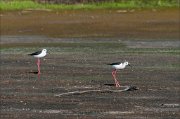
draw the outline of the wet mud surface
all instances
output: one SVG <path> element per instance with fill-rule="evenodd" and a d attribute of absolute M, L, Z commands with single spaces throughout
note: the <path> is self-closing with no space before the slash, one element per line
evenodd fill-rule
<path fill-rule="evenodd" d="M 123 13 L 116 11 L 99 11 L 95 12 L 86 11 L 85 13 L 81 11 L 68 11 L 57 13 L 40 11 L 29 11 L 7 12 L 1 13 L 1 23 L 3 23 L 1 27 L 1 77 L 0 82 L 1 94 L 1 118 L 4 119 L 89 119 L 167 119 L 178 119 L 180 115 L 179 112 L 180 105 L 179 98 L 179 88 L 180 54 L 179 29 L 177 26 L 179 24 L 177 12 L 176 10 L 162 12 L 144 11 Z M 118 79 L 122 87 L 118 88 L 114 87 L 111 72 L 112 69 L 107 64 L 112 62 L 125 61 L 129 61 L 132 66 L 118 72 Z M 48 49 L 48 55 L 41 59 L 41 73 L 40 77 L 36 74 L 37 70 L 35 58 L 26 55 L 42 48 Z M 137 90 L 124 90 L 128 86 L 137 87 Z M 129 16 L 128 20 L 122 20 Z M 112 18 L 115 22 L 109 22 Z"/>
<path fill-rule="evenodd" d="M 56 11 L 58 12 L 50 11 L 35 11 L 29 10 L 14 12 L 1 12 L 1 35 L 38 35 L 56 37 L 91 37 L 89 38 L 96 37 L 94 38 L 101 37 L 116 37 L 125 39 L 144 39 L 142 38 L 151 39 L 176 39 L 176 41 L 179 37 L 179 27 L 180 23 L 179 18 L 179 9 L 173 9 L 171 10 L 114 10 L 110 10 L 78 11 Z"/>

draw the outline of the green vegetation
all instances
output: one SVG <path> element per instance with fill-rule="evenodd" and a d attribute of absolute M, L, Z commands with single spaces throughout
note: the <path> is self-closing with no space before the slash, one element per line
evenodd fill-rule
<path fill-rule="evenodd" d="M 61 10 L 67 10 L 84 9 L 117 9 L 128 8 L 126 9 L 135 8 L 171 8 L 175 7 L 178 8 L 179 6 L 179 0 L 129 0 L 122 2 L 123 1 L 115 2 L 105 2 L 95 3 L 77 4 L 73 5 L 61 4 L 42 4 L 35 2 L 31 0 L 13 0 L 7 1 L 4 0 L 0 1 L 0 10 L 16 10 L 33 9 L 44 9 Z"/>

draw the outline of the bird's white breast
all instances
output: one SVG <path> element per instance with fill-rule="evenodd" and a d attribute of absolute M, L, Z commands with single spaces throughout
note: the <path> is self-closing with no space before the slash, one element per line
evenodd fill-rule
<path fill-rule="evenodd" d="M 42 52 L 42 53 L 38 55 L 34 55 L 34 57 L 39 58 L 46 56 L 46 52 Z"/>
<path fill-rule="evenodd" d="M 113 65 L 112 67 L 116 69 L 124 69 L 125 68 L 125 64 L 124 66 L 122 63 L 118 65 Z"/>

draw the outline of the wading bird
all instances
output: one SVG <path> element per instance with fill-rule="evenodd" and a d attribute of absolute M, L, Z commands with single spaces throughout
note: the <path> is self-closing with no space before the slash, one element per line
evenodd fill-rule
<path fill-rule="evenodd" d="M 107 65 L 111 65 L 113 69 L 112 72 L 112 76 L 115 82 L 115 86 L 118 87 L 120 87 L 120 83 L 119 82 L 116 78 L 117 69 L 118 70 L 124 69 L 126 66 L 130 65 L 129 66 L 131 65 L 126 61 L 122 63 L 120 62 L 118 62 L 109 64 Z"/>
<path fill-rule="evenodd" d="M 46 57 L 47 51 L 46 49 L 42 49 L 41 51 L 38 51 L 27 55 L 35 56 L 33 57 L 37 58 L 37 62 L 36 62 L 38 69 L 38 76 L 40 73 L 40 58 L 44 57 L 45 55 Z"/>

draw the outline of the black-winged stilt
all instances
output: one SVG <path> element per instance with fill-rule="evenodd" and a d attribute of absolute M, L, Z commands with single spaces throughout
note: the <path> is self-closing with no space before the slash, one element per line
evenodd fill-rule
<path fill-rule="evenodd" d="M 47 51 L 46 49 L 42 49 L 41 51 L 38 51 L 27 55 L 35 56 L 33 57 L 37 58 L 37 62 L 36 62 L 38 69 L 38 74 L 40 74 L 40 58 L 44 57 L 45 55 L 46 57 Z"/>
<path fill-rule="evenodd" d="M 130 65 L 129 66 L 131 65 L 126 61 L 122 63 L 120 62 L 118 62 L 109 64 L 107 65 L 111 65 L 113 69 L 112 71 L 112 75 L 115 82 L 116 87 L 120 87 L 120 83 L 119 82 L 116 78 L 117 69 L 118 70 L 124 69 L 126 66 Z"/>

